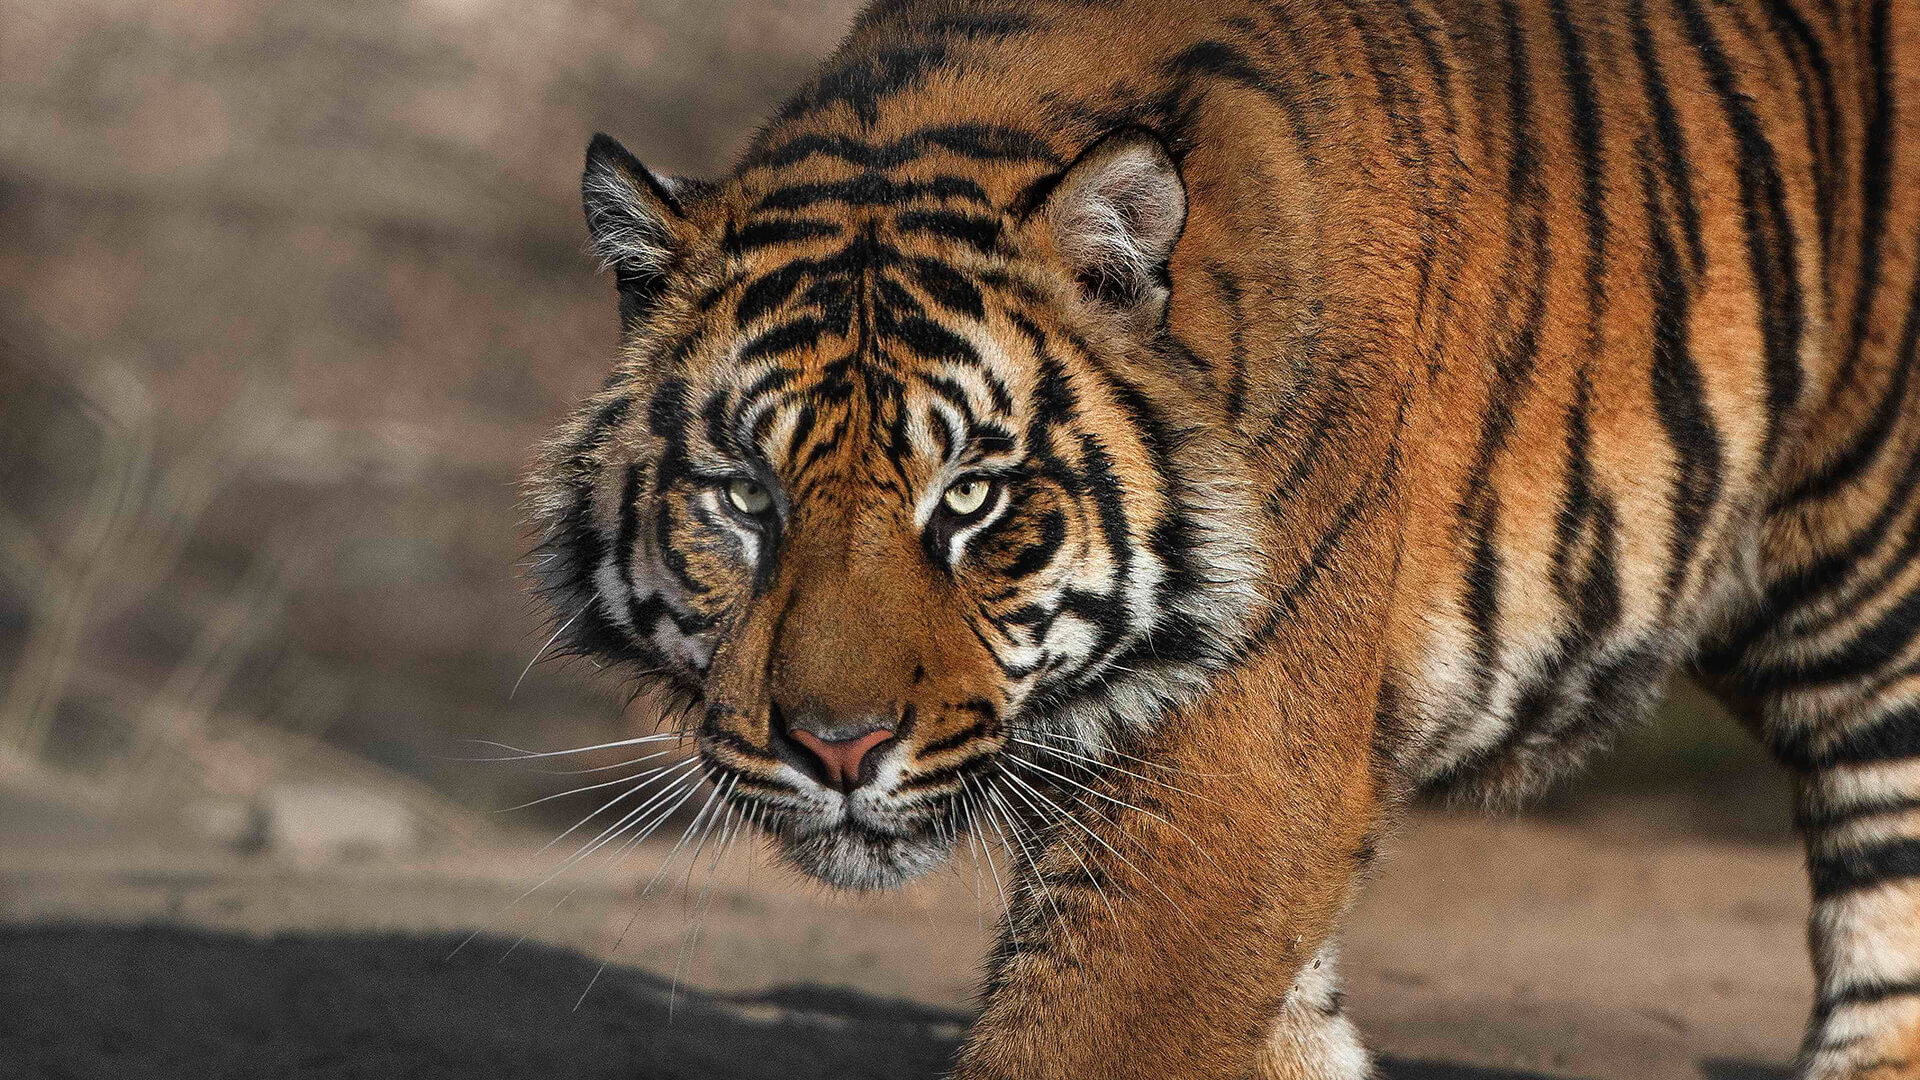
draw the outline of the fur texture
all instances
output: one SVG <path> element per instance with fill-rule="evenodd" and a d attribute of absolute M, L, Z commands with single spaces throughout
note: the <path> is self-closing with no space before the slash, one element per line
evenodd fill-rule
<path fill-rule="evenodd" d="M 717 183 L 661 181 L 604 136 L 591 147 L 583 192 L 596 253 L 616 271 L 625 338 L 612 378 L 553 438 L 533 476 L 544 585 L 571 643 L 677 689 L 708 767 L 809 872 L 849 887 L 884 887 L 933 866 L 950 848 L 1002 843 L 1009 907 L 962 1077 L 1360 1077 L 1368 1068 L 1331 982 L 1332 928 L 1404 796 L 1425 786 L 1501 803 L 1535 789 L 1645 712 L 1672 670 L 1693 661 L 1797 776 L 1815 900 L 1811 939 L 1819 986 L 1802 1067 L 1815 1080 L 1920 1076 L 1920 385 L 1920 8 L 1893 0 L 1275 0 L 883 0 Z M 790 732 L 887 733 L 850 793 L 825 784 Z M 977 482 L 990 494 L 963 514 L 950 494 Z"/>

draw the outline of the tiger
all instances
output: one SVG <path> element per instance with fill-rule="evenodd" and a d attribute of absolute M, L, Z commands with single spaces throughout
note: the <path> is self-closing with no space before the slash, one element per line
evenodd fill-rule
<path fill-rule="evenodd" d="M 616 285 L 620 346 L 609 377 L 544 443 L 530 478 L 537 572 L 564 645 L 679 701 L 710 811 L 762 833 L 792 867 L 846 890 L 895 888 L 965 850 L 986 855 L 1006 902 L 954 1077 L 1359 1080 L 1374 1068 L 1339 990 L 1338 923 L 1410 804 L 1434 794 L 1501 807 L 1543 789 L 1649 712 L 1675 674 L 1695 677 L 1734 711 L 1790 774 L 1809 875 L 1815 999 L 1795 1070 L 1803 1080 L 1920 1078 L 1920 260 L 1920 5 L 1899 0 L 879 0 L 715 181 L 653 172 L 608 135 L 591 139 L 581 188 L 591 252 Z"/>

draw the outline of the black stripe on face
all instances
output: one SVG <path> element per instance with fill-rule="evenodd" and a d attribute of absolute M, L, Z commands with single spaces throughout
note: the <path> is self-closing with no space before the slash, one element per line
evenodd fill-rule
<path fill-rule="evenodd" d="M 778 210 L 798 210 L 823 204 L 839 204 L 851 207 L 891 207 L 926 199 L 937 201 L 966 201 L 990 207 L 991 201 L 985 190 L 972 179 L 952 175 L 935 176 L 925 181 L 911 180 L 896 181 L 878 172 L 868 172 L 849 179 L 796 184 L 774 190 L 761 198 L 754 208 L 759 211 Z"/>
<path fill-rule="evenodd" d="M 927 234 L 961 243 L 984 255 L 992 256 L 997 253 L 1001 235 L 1001 222 L 993 217 L 947 210 L 912 210 L 900 213 L 895 219 L 895 227 L 903 234 Z"/>
<path fill-rule="evenodd" d="M 615 573 L 622 587 L 629 590 L 629 603 L 637 597 L 632 575 L 632 558 L 639 535 L 638 503 L 641 495 L 642 469 L 637 463 L 627 467 L 618 509 L 618 526 L 613 554 Z M 635 634 L 641 633 L 642 628 L 636 625 Z"/>
<path fill-rule="evenodd" d="M 963 275 L 938 260 L 927 258 L 915 258 L 908 263 L 908 268 L 915 281 L 933 302 L 957 314 L 975 319 L 984 319 L 984 299 L 979 289 Z"/>
<path fill-rule="evenodd" d="M 1040 517 L 1040 535 L 1034 542 L 1019 549 L 1008 563 L 998 571 L 998 575 L 1011 581 L 1018 581 L 1030 576 L 1051 564 L 1065 542 L 1067 534 L 1067 522 L 1064 514 L 1053 508 Z"/>
<path fill-rule="evenodd" d="M 889 340 L 902 344 L 926 360 L 938 363 L 953 363 L 976 368 L 982 361 L 972 345 L 964 338 L 938 323 L 919 315 L 910 315 L 904 318 L 876 319 L 877 327 Z M 886 314 L 884 307 L 878 314 Z"/>
<path fill-rule="evenodd" d="M 768 247 L 838 236 L 842 229 L 835 223 L 817 220 L 784 219 L 754 222 L 738 227 L 730 222 L 722 240 L 722 248 L 728 255 L 737 257 Z"/>
<path fill-rule="evenodd" d="M 1920 877 L 1920 838 L 1902 838 L 1844 852 L 1810 857 L 1808 863 L 1815 899 L 1823 900 L 1864 889 Z"/>
<path fill-rule="evenodd" d="M 833 332 L 834 328 L 814 316 L 803 316 L 792 321 L 778 325 L 756 336 L 741 347 L 736 355 L 736 363 L 744 364 L 765 358 L 777 357 L 797 350 L 816 346 L 823 335 Z"/>
<path fill-rule="evenodd" d="M 919 756 L 928 757 L 960 749 L 975 741 L 990 737 L 995 732 L 995 721 L 991 718 L 978 721 L 939 739 L 930 742 L 919 749 Z"/>
<path fill-rule="evenodd" d="M 881 170 L 893 168 L 919 159 L 936 150 L 977 161 L 1036 162 L 1053 167 L 1064 164 L 1047 145 L 1026 131 L 991 125 L 963 124 L 929 127 L 886 143 L 874 144 L 840 134 L 808 134 L 749 155 L 742 167 L 786 168 L 815 156 L 832 157 L 866 169 Z"/>
<path fill-rule="evenodd" d="M 811 262 L 801 260 L 785 264 L 754 279 L 742 290 L 736 305 L 735 316 L 736 324 L 743 328 L 775 310 L 785 303 L 816 268 Z"/>
<path fill-rule="evenodd" d="M 1698 0 L 1675 0 L 1686 32 L 1734 134 L 1738 159 L 1737 177 L 1748 242 L 1750 271 L 1761 300 L 1761 326 L 1767 392 L 1768 424 L 1760 455 L 1763 470 L 1774 460 L 1783 415 L 1799 399 L 1802 377 L 1798 359 L 1803 330 L 1803 310 L 1796 245 L 1775 152 L 1740 85 Z"/>

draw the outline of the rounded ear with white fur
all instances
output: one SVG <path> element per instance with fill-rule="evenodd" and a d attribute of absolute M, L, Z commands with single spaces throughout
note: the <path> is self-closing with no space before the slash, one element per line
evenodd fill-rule
<path fill-rule="evenodd" d="M 1081 155 L 1057 181 L 1039 210 L 1059 252 L 1090 299 L 1127 317 L 1130 322 L 1158 322 L 1170 295 L 1167 264 L 1185 221 L 1187 204 L 1185 188 L 1176 165 L 1161 140 L 1142 129 L 1127 129 L 1108 135 Z"/>
<path fill-rule="evenodd" d="M 582 183 L 582 198 L 590 240 L 589 249 L 605 269 L 614 272 L 623 325 L 631 325 L 643 317 L 658 298 L 674 260 L 698 231 L 686 212 L 686 200 L 699 194 L 699 184 L 653 173 L 609 135 L 595 133 L 588 147 Z"/>

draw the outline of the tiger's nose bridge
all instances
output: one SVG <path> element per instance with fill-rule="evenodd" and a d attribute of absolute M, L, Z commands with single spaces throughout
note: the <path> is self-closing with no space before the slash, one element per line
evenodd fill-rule
<path fill-rule="evenodd" d="M 927 672 L 929 614 L 935 603 L 915 549 L 903 545 L 900 552 L 849 552 L 845 546 L 822 547 L 794 569 L 789 608 L 780 623 L 769 668 L 772 701 L 829 725 L 854 725 L 897 716 Z"/>

